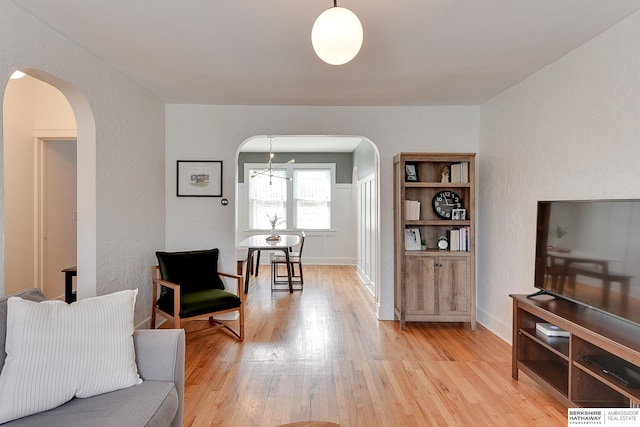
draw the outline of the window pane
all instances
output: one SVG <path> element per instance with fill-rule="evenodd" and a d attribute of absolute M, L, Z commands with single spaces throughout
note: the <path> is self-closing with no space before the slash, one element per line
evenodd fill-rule
<path fill-rule="evenodd" d="M 276 215 L 284 221 L 277 225 L 277 229 L 285 229 L 286 225 L 287 183 L 285 170 L 273 170 L 271 178 L 268 174 L 261 174 L 249 179 L 249 225 L 250 229 L 271 229 L 270 219 Z M 251 170 L 249 174 L 251 176 L 254 170 Z"/>
<path fill-rule="evenodd" d="M 294 171 L 293 181 L 294 185 L 294 190 L 296 227 L 299 229 L 329 229 L 331 225 L 330 223 L 331 213 L 331 170 L 327 169 L 299 169 Z"/>

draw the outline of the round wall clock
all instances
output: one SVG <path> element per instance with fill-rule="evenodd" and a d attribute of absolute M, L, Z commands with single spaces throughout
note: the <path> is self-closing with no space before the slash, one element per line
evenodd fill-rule
<path fill-rule="evenodd" d="M 463 205 L 462 198 L 458 194 L 453 191 L 447 190 L 436 192 L 432 200 L 432 208 L 437 216 L 444 219 L 452 219 L 452 211 L 455 209 L 462 209 Z"/>

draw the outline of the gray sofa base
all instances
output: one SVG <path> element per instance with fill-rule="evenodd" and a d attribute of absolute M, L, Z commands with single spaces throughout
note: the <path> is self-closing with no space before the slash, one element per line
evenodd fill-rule
<path fill-rule="evenodd" d="M 178 410 L 178 397 L 174 383 L 162 381 L 145 381 L 140 384 L 132 387 L 88 398 L 81 399 L 75 398 L 63 405 L 54 409 L 15 420 L 2 425 L 2 427 L 38 427 L 42 426 L 53 427 L 105 427 L 109 426 L 130 427 L 146 426 L 151 427 L 161 427 L 170 426 Z"/>

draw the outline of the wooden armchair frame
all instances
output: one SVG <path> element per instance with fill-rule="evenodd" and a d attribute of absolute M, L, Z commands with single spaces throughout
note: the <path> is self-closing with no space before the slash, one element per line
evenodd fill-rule
<path fill-rule="evenodd" d="M 211 324 L 217 324 L 223 326 L 241 341 L 244 339 L 244 313 L 245 299 L 243 290 L 244 288 L 244 278 L 240 275 L 218 272 L 219 276 L 237 280 L 236 295 L 240 298 L 241 302 L 240 307 L 200 314 L 192 317 L 180 318 L 180 285 L 164 280 L 160 276 L 160 269 L 158 265 L 154 265 L 152 269 L 153 286 L 152 293 L 152 302 L 151 329 L 155 329 L 156 323 L 156 314 L 160 314 L 161 316 L 173 321 L 176 329 L 180 328 L 181 322 L 208 317 Z M 157 307 L 156 304 L 158 300 L 158 286 L 164 286 L 174 291 L 174 303 L 173 312 L 178 314 L 173 316 Z M 215 316 L 236 311 L 239 313 L 239 331 L 235 330 L 224 321 L 219 320 L 212 318 Z"/>

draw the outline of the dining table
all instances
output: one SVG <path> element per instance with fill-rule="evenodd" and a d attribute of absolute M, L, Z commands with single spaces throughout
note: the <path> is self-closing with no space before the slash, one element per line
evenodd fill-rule
<path fill-rule="evenodd" d="M 238 249 L 247 249 L 246 267 L 245 278 L 244 293 L 247 294 L 248 290 L 250 271 L 249 265 L 252 256 L 255 251 L 260 251 L 264 250 L 273 251 L 280 251 L 284 252 L 286 261 L 289 292 L 293 293 L 292 268 L 289 258 L 292 247 L 300 244 L 300 236 L 296 234 L 281 234 L 277 240 L 272 239 L 270 234 L 259 234 L 250 236 L 241 241 L 238 245 Z"/>

